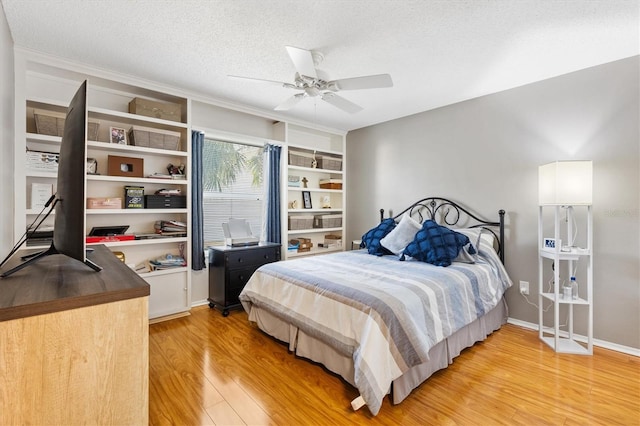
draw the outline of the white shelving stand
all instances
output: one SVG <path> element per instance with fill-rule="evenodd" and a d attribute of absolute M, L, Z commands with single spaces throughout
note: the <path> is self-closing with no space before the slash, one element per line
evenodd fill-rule
<path fill-rule="evenodd" d="M 551 205 L 545 206 L 539 206 L 538 231 L 539 240 L 538 279 L 539 298 L 538 302 L 539 310 L 539 338 L 557 352 L 562 353 L 593 355 L 593 258 L 592 205 L 570 206 Z M 562 210 L 566 208 L 566 235 L 567 239 L 562 241 L 571 242 L 575 238 L 572 234 L 574 229 L 574 208 L 586 208 L 587 231 L 586 242 L 586 248 L 564 247 L 559 243 L 554 249 L 544 247 L 543 239 L 551 237 L 544 235 L 544 207 L 553 208 L 554 224 L 554 241 L 561 242 L 561 223 L 560 219 Z M 585 276 L 577 281 L 583 285 L 578 299 L 564 298 L 560 284 L 562 268 L 567 272 L 566 281 L 575 274 L 577 262 L 587 261 Z M 586 311 L 587 327 L 586 346 L 575 338 L 574 331 L 574 316 L 579 310 Z M 549 264 L 549 260 L 553 262 L 553 288 L 551 292 L 544 292 L 544 266 Z M 550 301 L 553 306 L 553 328 L 544 328 L 543 301 Z M 560 330 L 561 307 L 565 307 L 568 311 L 567 316 L 566 333 Z"/>

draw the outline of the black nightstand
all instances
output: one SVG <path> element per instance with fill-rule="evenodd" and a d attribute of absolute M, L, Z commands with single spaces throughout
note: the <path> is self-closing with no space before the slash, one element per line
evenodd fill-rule
<path fill-rule="evenodd" d="M 241 306 L 238 296 L 255 270 L 262 265 L 281 260 L 281 244 L 275 243 L 262 242 L 258 245 L 242 247 L 230 247 L 226 246 L 210 247 L 209 264 L 209 307 L 221 309 L 224 317 L 228 316 L 230 309 Z"/>

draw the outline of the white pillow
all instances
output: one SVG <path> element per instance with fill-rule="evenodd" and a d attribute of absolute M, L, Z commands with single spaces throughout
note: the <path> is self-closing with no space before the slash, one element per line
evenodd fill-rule
<path fill-rule="evenodd" d="M 388 234 L 379 241 L 381 245 L 393 253 L 397 255 L 401 254 L 408 244 L 413 241 L 416 233 L 421 229 L 421 225 L 407 214 L 402 216 L 402 217 L 398 225 Z"/>
<path fill-rule="evenodd" d="M 495 250 L 495 236 L 489 231 L 480 227 L 478 228 L 465 228 L 455 229 L 455 231 L 465 235 L 470 239 L 470 241 L 476 249 L 479 249 L 480 244 L 486 245 L 487 247 Z"/>
<path fill-rule="evenodd" d="M 469 263 L 471 264 L 476 263 L 477 259 L 478 251 L 474 242 L 470 242 L 459 250 L 458 256 L 452 261 L 455 262 Z M 472 246 L 473 248 L 474 254 L 469 253 Z"/>

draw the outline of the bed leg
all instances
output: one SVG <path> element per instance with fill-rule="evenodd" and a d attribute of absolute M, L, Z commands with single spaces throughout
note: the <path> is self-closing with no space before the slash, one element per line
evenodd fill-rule
<path fill-rule="evenodd" d="M 351 402 L 351 405 L 354 411 L 356 411 L 363 407 L 366 404 L 362 396 L 359 396 Z"/>

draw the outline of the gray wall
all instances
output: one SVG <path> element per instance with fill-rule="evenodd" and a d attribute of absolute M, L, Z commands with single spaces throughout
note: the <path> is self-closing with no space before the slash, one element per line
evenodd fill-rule
<path fill-rule="evenodd" d="M 537 310 L 518 293 L 517 284 L 520 279 L 531 283 L 530 301 L 537 304 L 537 171 L 539 165 L 558 160 L 581 159 L 594 161 L 594 338 L 633 348 L 640 348 L 640 214 L 639 57 L 633 57 L 487 96 L 350 132 L 347 137 L 348 240 L 356 239 L 377 222 L 380 207 L 398 212 L 420 198 L 427 196 L 440 196 L 462 202 L 490 218 L 495 218 L 500 207 L 507 211 L 506 265 L 515 286 L 508 291 L 507 300 L 512 318 L 537 324 Z M 586 334 L 585 317 L 577 311 L 577 333 Z"/>
<path fill-rule="evenodd" d="M 0 188 L 0 223 L 0 261 L 6 256 L 13 244 L 12 238 L 13 234 L 13 191 L 14 183 L 13 179 L 14 173 L 13 161 L 14 149 L 14 134 L 13 130 L 14 114 L 14 68 L 13 43 L 3 9 L 0 9 L 0 174 L 1 183 Z"/>

